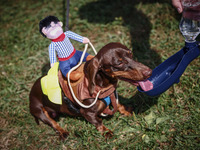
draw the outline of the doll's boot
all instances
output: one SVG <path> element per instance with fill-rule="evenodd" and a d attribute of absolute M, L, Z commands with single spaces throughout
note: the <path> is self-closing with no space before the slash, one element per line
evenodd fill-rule
<path fill-rule="evenodd" d="M 86 59 L 86 61 L 92 60 L 91 59 L 95 56 L 90 55 L 88 55 Z"/>
<path fill-rule="evenodd" d="M 70 75 L 70 80 L 72 81 L 76 81 L 80 79 L 83 75 L 83 72 L 77 71 L 72 71 Z M 65 76 L 68 77 L 68 74 Z"/>

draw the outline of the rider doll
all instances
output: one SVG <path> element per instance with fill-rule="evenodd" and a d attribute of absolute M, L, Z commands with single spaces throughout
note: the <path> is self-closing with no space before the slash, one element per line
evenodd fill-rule
<path fill-rule="evenodd" d="M 54 16 L 47 16 L 47 17 L 40 21 L 39 26 L 40 33 L 45 37 L 51 40 L 52 41 L 50 45 L 49 46 L 49 55 L 51 68 L 53 66 L 56 61 L 56 53 L 59 61 L 59 66 L 63 76 L 67 77 L 67 74 L 71 68 L 78 64 L 83 52 L 76 50 L 73 46 L 69 39 L 69 38 L 85 44 L 89 43 L 89 39 L 85 37 L 83 37 L 71 31 L 69 31 L 63 32 L 62 26 L 63 26 L 62 22 L 60 22 L 58 18 Z M 72 71 L 70 79 L 73 80 L 78 80 L 82 75 L 82 73 L 78 71 Z M 90 60 L 93 56 L 86 53 L 83 62 Z"/>
<path fill-rule="evenodd" d="M 63 76 L 67 77 L 67 75 L 71 68 L 78 64 L 83 52 L 76 50 L 73 46 L 69 39 L 70 38 L 72 39 L 80 42 L 86 44 L 90 42 L 88 38 L 84 37 L 81 36 L 71 31 L 69 31 L 63 32 L 62 26 L 62 22 L 59 21 L 57 17 L 53 16 L 49 16 L 40 21 L 39 26 L 40 33 L 45 37 L 46 37 L 52 41 L 50 45 L 49 46 L 49 55 L 51 68 L 53 66 L 56 61 L 56 52 L 59 62 L 59 66 Z M 70 80 L 77 81 L 82 75 L 82 73 L 78 71 L 74 71 L 72 72 L 71 73 Z M 93 58 L 93 56 L 86 53 L 83 62 L 87 61 Z M 105 98 L 104 99 L 107 105 L 111 104 L 110 103 L 110 98 L 109 96 Z"/>

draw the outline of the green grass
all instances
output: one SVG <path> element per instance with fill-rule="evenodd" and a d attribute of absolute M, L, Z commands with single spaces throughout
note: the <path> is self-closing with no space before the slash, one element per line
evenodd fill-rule
<path fill-rule="evenodd" d="M 173 86 L 158 97 L 149 97 L 138 92 L 136 88 L 124 82 L 119 82 L 118 91 L 121 103 L 134 106 L 133 117 L 125 117 L 117 113 L 112 117 L 103 119 L 103 123 L 114 132 L 114 137 L 107 140 L 89 123 L 82 118 L 74 118 L 67 116 L 62 116 L 58 121 L 61 126 L 70 132 L 69 138 L 62 142 L 52 129 L 42 123 L 38 126 L 29 112 L 29 102 L 28 97 L 31 87 L 36 79 L 47 72 L 48 68 L 48 46 L 50 41 L 42 37 L 38 30 L 38 24 L 41 19 L 48 15 L 55 15 L 65 23 L 65 9 L 63 0 L 30 0 L 26 1 L 20 0 L 1 0 L 0 5 L 0 67 L 0 149 L 98 149 L 175 149 L 199 149 L 200 147 L 200 85 L 200 58 L 195 59 L 188 67 L 180 79 L 180 83 Z M 111 0 L 78 0 L 74 1 L 70 1 L 70 30 L 80 34 L 89 38 L 97 50 L 109 42 L 120 42 L 133 50 L 135 59 L 149 66 L 153 69 L 184 46 L 184 39 L 180 33 L 178 26 L 181 17 L 171 5 L 171 0 L 155 1 L 157 0 L 137 0 L 133 1 Z M 76 42 L 73 42 L 77 49 L 83 50 L 84 46 Z"/>

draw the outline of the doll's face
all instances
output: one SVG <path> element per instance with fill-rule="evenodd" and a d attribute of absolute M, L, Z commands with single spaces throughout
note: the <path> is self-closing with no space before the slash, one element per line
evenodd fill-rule
<path fill-rule="evenodd" d="M 52 22 L 51 23 L 48 27 L 44 27 L 42 28 L 42 32 L 45 34 L 48 39 L 55 39 L 59 37 L 63 32 L 62 25 L 63 25 L 62 22 L 59 22 L 55 24 L 56 23 Z"/>

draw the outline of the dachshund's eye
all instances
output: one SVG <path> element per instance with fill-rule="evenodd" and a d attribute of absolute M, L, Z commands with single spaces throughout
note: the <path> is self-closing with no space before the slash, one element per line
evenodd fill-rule
<path fill-rule="evenodd" d="M 121 65 L 122 63 L 123 62 L 118 62 L 117 65 Z"/>
<path fill-rule="evenodd" d="M 123 63 L 123 59 L 121 58 L 120 57 L 116 64 L 119 65 Z"/>
<path fill-rule="evenodd" d="M 119 61 L 116 63 L 116 67 L 119 67 L 123 65 L 123 61 Z"/>

